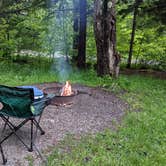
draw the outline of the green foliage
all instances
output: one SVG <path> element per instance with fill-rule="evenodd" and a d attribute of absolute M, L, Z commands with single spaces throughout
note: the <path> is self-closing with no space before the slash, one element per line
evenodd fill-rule
<path fill-rule="evenodd" d="M 166 116 L 166 104 L 165 100 L 166 96 L 166 81 L 152 78 L 136 76 L 127 76 L 121 75 L 119 79 L 115 80 L 108 76 L 101 78 L 97 77 L 96 73 L 92 70 L 80 71 L 73 69 L 73 73 L 71 74 L 69 79 L 74 83 L 86 84 L 86 85 L 103 87 L 112 91 L 115 93 L 121 92 L 125 92 L 123 96 L 119 96 L 130 104 L 130 109 L 126 113 L 124 120 L 117 129 L 116 131 L 110 131 L 110 129 L 97 135 L 84 137 L 80 140 L 77 140 L 72 137 L 68 137 L 57 147 L 55 147 L 55 151 L 48 157 L 48 165 L 52 166 L 57 165 L 81 165 L 117 165 L 141 165 L 165 165 L 166 144 L 165 140 Z M 58 81 L 58 76 L 50 69 L 50 65 L 52 65 L 52 61 L 46 58 L 14 56 L 11 61 L 7 61 L 1 58 L 0 65 L 0 84 L 10 85 L 15 86 L 47 82 Z M 30 163 L 32 162 L 30 158 Z"/>
<path fill-rule="evenodd" d="M 15 36 L 16 31 L 14 30 L 10 30 L 11 28 L 9 23 L 7 19 L 1 18 L 0 19 L 0 56 L 4 55 L 9 56 L 12 51 L 15 50 L 16 45 L 16 41 L 14 40 L 13 36 Z"/>
<path fill-rule="evenodd" d="M 55 51 L 64 55 L 68 55 L 72 56 L 78 53 L 73 50 L 73 14 L 72 10 L 63 11 L 63 6 L 62 1 L 53 1 L 47 2 L 43 0 L 37 1 L 38 0 L 26 1 L 15 1 L 7 0 L 5 1 L 0 1 L 0 57 L 5 57 L 9 58 L 15 54 L 19 54 L 23 50 L 36 51 L 40 54 L 49 55 L 49 56 L 54 55 Z M 165 55 L 166 51 L 165 47 L 166 43 L 165 27 L 163 17 L 165 12 L 163 2 L 163 0 L 156 0 L 150 1 L 146 0 L 141 4 L 137 18 L 137 29 L 135 35 L 133 54 L 133 61 L 136 65 L 140 63 L 144 65 L 144 66 L 151 65 L 161 70 L 166 70 L 166 57 Z M 117 49 L 122 56 L 122 60 L 126 62 L 128 56 L 132 23 L 133 0 L 119 0 L 116 5 L 117 15 Z M 87 63 L 96 64 L 96 46 L 93 29 L 93 21 L 92 12 L 90 15 L 89 13 L 93 7 L 93 0 L 87 0 L 88 4 L 87 15 L 88 19 L 87 28 L 87 36 L 86 51 Z M 73 9 L 73 1 L 67 0 L 64 3 L 64 8 L 69 9 Z M 155 18 L 156 14 L 152 14 L 152 9 L 160 14 Z"/>
<path fill-rule="evenodd" d="M 52 62 L 51 60 L 47 58 L 37 57 L 32 57 L 26 56 L 22 57 L 16 56 L 18 57 L 12 56 L 13 58 L 9 61 L 10 60 L 5 60 L 1 58 L 0 65 L 0 84 L 15 86 L 29 84 L 41 82 L 54 81 L 57 79 L 57 78 L 54 72 L 53 74 L 50 69 L 51 67 Z"/>
<path fill-rule="evenodd" d="M 133 63 L 138 64 L 143 64 L 143 65 L 148 67 L 150 65 L 155 66 L 155 68 L 159 68 L 161 70 L 166 70 L 166 59 L 165 55 L 166 51 L 165 46 L 166 45 L 165 26 L 155 20 L 153 16 L 149 16 L 141 7 L 139 10 L 139 14 L 137 17 L 137 27 L 136 29 L 134 42 L 133 49 Z M 132 21 L 133 15 L 132 17 L 132 13 L 127 13 L 124 19 L 123 15 L 117 15 L 117 48 L 118 50 L 121 54 L 124 61 L 127 59 L 129 51 L 129 44 L 131 36 Z M 117 11 L 120 11 L 127 8 L 127 4 L 124 4 L 117 7 Z M 146 2 L 145 2 L 141 5 L 145 5 Z"/>
<path fill-rule="evenodd" d="M 163 81 L 151 78 L 147 78 L 136 76 L 129 77 L 125 76 L 121 76 L 117 82 L 119 86 L 128 92 L 121 98 L 125 98 L 131 106 L 129 112 L 128 110 L 127 115 L 123 122 L 119 127 L 117 131 L 111 131 L 108 129 L 107 131 L 91 136 L 82 137 L 80 140 L 76 140 L 74 136 L 72 137 L 68 137 L 61 143 L 56 147 L 54 152 L 49 156 L 48 161 L 48 166 L 58 165 L 62 165 L 66 166 L 71 165 L 75 165 L 79 166 L 86 165 L 92 166 L 90 165 L 113 165 L 120 166 L 132 165 L 130 166 L 136 165 L 140 166 L 145 165 L 159 165 L 164 166 L 166 161 L 166 155 L 165 130 L 166 126 L 165 122 L 166 118 L 165 114 L 166 112 L 166 105 L 165 101 L 166 95 L 166 81 Z M 101 81 L 105 81 L 103 78 Z"/>
<path fill-rule="evenodd" d="M 71 17 L 71 13 L 68 13 L 68 17 L 67 18 L 67 13 L 60 12 L 56 12 L 56 14 L 54 15 L 52 15 L 52 17 L 47 23 L 48 28 L 47 32 L 44 37 L 44 40 L 43 47 L 48 53 L 53 55 L 55 52 L 59 52 L 64 55 L 67 53 L 68 55 L 70 51 L 71 53 L 72 43 L 72 35 L 73 37 L 72 30 Z M 64 19 L 63 17 L 64 15 Z"/>
<path fill-rule="evenodd" d="M 37 8 L 38 4 L 39 6 L 43 3 L 41 1 L 35 6 L 33 5 L 37 2 L 34 0 L 29 3 L 27 3 L 24 1 L 20 1 L 17 3 L 14 1 L 8 1 L 2 2 L 0 14 L 0 56 L 7 57 L 24 49 L 29 50 L 41 51 L 43 41 L 43 37 L 46 32 L 47 27 L 43 20 L 47 14 L 46 10 L 45 10 L 41 8 Z M 35 8 L 37 10 L 32 10 Z"/>
<path fill-rule="evenodd" d="M 91 17 L 90 17 L 88 21 L 89 25 L 88 23 L 87 30 L 87 35 L 86 52 L 87 62 L 91 62 L 92 63 L 96 62 L 96 46 L 94 34 L 93 21 Z"/>
<path fill-rule="evenodd" d="M 43 41 L 43 37 L 46 32 L 47 28 L 44 21 L 43 20 L 46 15 L 46 11 L 42 9 L 39 9 L 29 13 L 26 18 L 27 19 L 24 19 L 16 25 L 16 28 L 18 32 L 16 38 L 17 36 L 18 42 L 18 50 L 27 49 L 25 50 L 30 50 L 41 51 L 42 45 L 42 44 L 46 43 Z"/>
<path fill-rule="evenodd" d="M 46 82 L 60 81 L 56 70 L 52 70 L 56 67 L 52 60 L 44 57 L 40 57 L 20 56 L 13 56 L 12 60 L 8 60 L 1 58 L 0 65 L 0 84 L 11 85 L 17 86 L 20 85 L 32 84 Z M 104 79 L 101 78 L 96 75 L 95 71 L 91 70 L 85 71 L 80 71 L 77 69 L 73 68 L 71 73 L 70 74 L 68 79 L 73 83 L 83 83 L 90 86 L 98 86 L 96 85 L 103 87 L 112 87 L 112 85 L 109 83 L 113 81 L 113 79 L 112 78 L 108 76 L 104 77 Z M 113 84 L 114 87 L 113 88 L 114 90 L 118 89 L 118 84 Z M 88 78 L 87 76 L 88 73 Z"/>
<path fill-rule="evenodd" d="M 166 13 L 166 9 L 165 0 L 154 0 L 148 1 L 150 0 L 144 0 L 144 4 L 143 2 L 141 6 L 142 12 L 142 13 L 146 13 L 148 16 L 152 17 L 152 19 L 159 23 L 164 24 L 165 26 L 166 22 L 165 17 Z"/>

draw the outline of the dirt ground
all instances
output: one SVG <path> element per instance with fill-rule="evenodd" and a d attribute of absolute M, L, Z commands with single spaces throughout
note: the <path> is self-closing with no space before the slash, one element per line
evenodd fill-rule
<path fill-rule="evenodd" d="M 38 147 L 40 151 L 44 152 L 48 151 L 49 147 L 53 147 L 68 134 L 80 135 L 84 135 L 88 133 L 95 133 L 103 130 L 107 128 L 115 129 L 116 127 L 115 122 L 119 123 L 124 114 L 126 109 L 128 108 L 127 104 L 117 97 L 113 93 L 103 90 L 99 88 L 93 88 L 80 85 L 73 85 L 74 90 L 80 90 L 86 94 L 79 94 L 74 97 L 72 105 L 64 107 L 65 106 L 60 106 L 50 105 L 46 107 L 41 120 L 41 125 L 45 131 L 45 135 L 38 135 L 36 142 L 36 146 Z M 26 148 L 18 141 L 14 135 L 2 145 L 6 156 L 8 160 L 6 166 L 28 166 L 29 161 L 32 155 L 33 157 L 35 166 L 41 165 L 41 160 L 36 151 L 32 152 L 28 152 Z M 17 133 L 22 136 L 25 141 L 28 142 L 30 135 L 30 123 L 25 126 Z M 35 85 L 42 90 L 49 87 L 56 87 L 58 83 L 43 83 L 45 84 Z M 2 129 L 2 121 L 0 121 L 0 133 Z M 43 153 L 44 156 L 48 155 L 47 153 Z M 0 157 L 0 163 L 2 163 L 1 156 Z M 5 132 L 9 132 L 9 128 L 8 130 Z"/>

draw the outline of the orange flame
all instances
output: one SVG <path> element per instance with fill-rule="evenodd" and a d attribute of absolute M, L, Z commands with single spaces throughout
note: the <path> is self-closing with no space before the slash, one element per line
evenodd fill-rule
<path fill-rule="evenodd" d="M 72 90 L 71 85 L 69 81 L 66 81 L 66 83 L 64 87 L 63 87 L 61 92 L 61 96 L 68 96 L 72 95 Z"/>
<path fill-rule="evenodd" d="M 0 111 L 3 107 L 3 105 L 0 101 Z"/>

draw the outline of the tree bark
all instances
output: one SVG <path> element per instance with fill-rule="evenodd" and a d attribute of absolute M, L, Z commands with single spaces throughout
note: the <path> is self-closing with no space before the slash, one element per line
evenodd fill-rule
<path fill-rule="evenodd" d="M 78 51 L 77 64 L 78 68 L 85 68 L 86 66 L 86 32 L 87 20 L 86 13 L 87 5 L 87 1 L 85 0 L 79 0 L 79 7 L 80 17 L 79 32 L 79 40 Z"/>
<path fill-rule="evenodd" d="M 94 19 L 94 29 L 96 42 L 97 52 L 97 72 L 98 76 L 103 76 L 109 74 L 112 76 L 113 76 L 117 77 L 119 72 L 119 62 L 120 60 L 118 55 L 116 52 L 116 27 L 115 8 L 115 0 L 95 0 Z"/>
<path fill-rule="evenodd" d="M 78 40 L 79 26 L 79 20 L 78 11 L 79 9 L 78 0 L 73 0 L 73 9 L 74 7 L 73 16 L 73 29 L 74 33 L 73 37 L 74 35 L 73 42 L 73 49 L 78 49 Z"/>
<path fill-rule="evenodd" d="M 132 58 L 133 48 L 134 40 L 135 36 L 136 24 L 137 19 L 136 19 L 138 11 L 139 4 L 143 1 L 141 0 L 135 0 L 134 9 L 133 19 L 132 30 L 130 43 L 129 56 L 128 57 L 127 68 L 131 68 L 131 64 Z"/>
<path fill-rule="evenodd" d="M 78 49 L 79 35 L 79 12 L 78 14 L 79 10 L 79 5 L 78 0 L 73 0 L 73 9 L 74 7 L 73 16 L 73 33 L 74 31 L 73 36 L 73 53 L 72 60 L 75 62 L 77 62 Z"/>

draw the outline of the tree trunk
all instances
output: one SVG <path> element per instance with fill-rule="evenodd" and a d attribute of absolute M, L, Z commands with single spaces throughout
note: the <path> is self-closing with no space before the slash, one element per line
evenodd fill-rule
<path fill-rule="evenodd" d="M 119 72 L 119 62 L 120 60 L 118 55 L 116 52 L 116 28 L 115 7 L 115 0 L 95 0 L 94 19 L 94 29 L 96 42 L 97 52 L 97 72 L 98 76 L 103 76 L 107 74 L 117 77 Z"/>
<path fill-rule="evenodd" d="M 9 45 L 10 36 L 9 31 L 9 23 L 10 25 L 9 20 L 9 16 L 7 16 L 6 20 L 8 27 L 6 29 L 6 39 L 8 42 Z M 6 57 L 10 58 L 11 56 L 11 50 L 9 48 L 5 48 L 3 53 L 3 57 Z"/>
<path fill-rule="evenodd" d="M 73 0 L 73 9 L 74 7 L 73 16 L 73 33 L 74 31 L 73 38 L 73 55 L 72 59 L 75 63 L 77 60 L 78 51 L 79 33 L 79 17 L 78 13 L 79 9 L 79 5 L 78 0 Z"/>
<path fill-rule="evenodd" d="M 137 20 L 136 19 L 138 11 L 139 4 L 143 1 L 141 0 L 135 0 L 134 9 L 133 19 L 132 30 L 130 43 L 129 56 L 128 57 L 127 68 L 131 68 L 132 55 L 133 51 L 133 47 L 135 35 L 136 26 L 136 22 Z"/>
<path fill-rule="evenodd" d="M 86 0 L 79 0 L 79 5 L 80 19 L 79 34 L 79 40 L 78 51 L 77 64 L 78 68 L 85 68 L 86 64 L 86 29 L 87 21 L 86 12 L 87 4 Z"/>
<path fill-rule="evenodd" d="M 78 13 L 79 7 L 78 0 L 73 0 L 73 9 L 74 7 L 73 16 L 73 29 L 74 33 L 73 37 L 74 35 L 73 42 L 73 49 L 78 49 L 78 39 L 79 35 L 78 37 L 79 29 L 79 17 Z"/>

